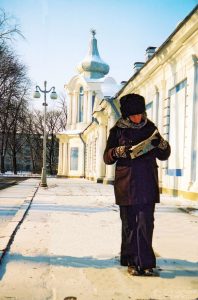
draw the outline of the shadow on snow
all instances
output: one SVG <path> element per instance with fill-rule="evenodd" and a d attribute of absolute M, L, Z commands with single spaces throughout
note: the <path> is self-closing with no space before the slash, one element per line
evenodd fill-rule
<path fill-rule="evenodd" d="M 106 212 L 111 211 L 116 209 L 117 210 L 113 205 L 104 207 L 90 206 L 91 207 L 87 206 L 71 205 L 66 205 L 48 204 L 43 204 L 37 205 L 39 204 L 33 204 L 31 207 L 31 211 L 37 210 L 44 211 L 51 211 L 70 212 L 87 213 L 91 213 Z"/>
<path fill-rule="evenodd" d="M 43 255 L 35 256 L 26 256 L 19 254 L 13 254 L 7 253 L 4 258 L 2 263 L 0 266 L 0 281 L 6 272 L 6 267 L 9 263 L 16 262 L 27 263 L 42 264 L 50 266 L 57 266 L 79 268 L 94 268 L 98 269 L 113 268 L 120 268 L 119 257 L 115 257 L 106 259 L 95 258 L 90 256 L 83 257 L 63 256 L 41 256 Z M 158 269 L 160 269 L 160 278 L 165 279 L 171 279 L 179 276 L 188 277 L 198 277 L 198 262 L 192 262 L 184 260 L 159 258 L 157 260 Z"/>

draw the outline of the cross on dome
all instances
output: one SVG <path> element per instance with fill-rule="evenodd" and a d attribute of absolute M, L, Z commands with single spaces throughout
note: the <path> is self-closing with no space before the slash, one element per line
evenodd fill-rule
<path fill-rule="evenodd" d="M 95 38 L 96 32 L 96 30 L 94 29 L 89 30 L 91 31 L 93 38 Z"/>

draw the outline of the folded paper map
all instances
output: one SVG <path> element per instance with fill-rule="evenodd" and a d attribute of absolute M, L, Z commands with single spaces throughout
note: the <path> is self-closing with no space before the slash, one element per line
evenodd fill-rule
<path fill-rule="evenodd" d="M 151 144 L 151 141 L 158 138 L 160 136 L 156 135 L 159 134 L 158 130 L 156 129 L 150 137 L 136 145 L 133 146 L 129 149 L 130 153 L 131 159 L 133 159 L 142 155 L 145 154 L 150 151 L 154 148 L 156 147 Z"/>

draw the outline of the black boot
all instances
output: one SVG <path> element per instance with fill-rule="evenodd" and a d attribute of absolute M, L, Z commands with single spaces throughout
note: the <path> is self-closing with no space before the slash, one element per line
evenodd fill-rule
<path fill-rule="evenodd" d="M 121 255 L 120 260 L 120 265 L 123 266 L 128 266 L 128 256 L 126 255 Z"/>

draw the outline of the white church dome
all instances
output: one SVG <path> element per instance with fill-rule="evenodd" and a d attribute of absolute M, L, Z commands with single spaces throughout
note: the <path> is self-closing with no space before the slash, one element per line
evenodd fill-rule
<path fill-rule="evenodd" d="M 90 42 L 87 56 L 83 59 L 83 61 L 79 64 L 77 68 L 80 74 L 84 75 L 86 77 L 93 79 L 98 79 L 104 77 L 109 71 L 109 65 L 104 62 L 100 57 L 97 46 L 97 40 L 95 37 L 96 31 L 91 29 L 92 37 L 90 41 Z"/>

